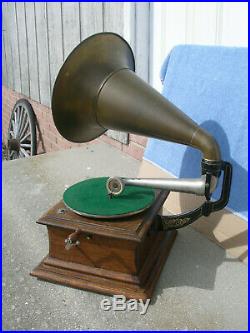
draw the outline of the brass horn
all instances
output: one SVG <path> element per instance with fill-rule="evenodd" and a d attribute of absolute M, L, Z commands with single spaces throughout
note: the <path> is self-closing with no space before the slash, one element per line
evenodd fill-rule
<path fill-rule="evenodd" d="M 68 57 L 59 72 L 54 86 L 52 100 L 52 109 L 54 122 L 60 134 L 68 140 L 74 142 L 87 142 L 103 134 L 107 129 L 111 129 L 133 133 L 192 146 L 201 150 L 206 161 L 220 161 L 220 149 L 215 139 L 164 97 L 134 73 L 135 68 L 133 52 L 125 40 L 117 34 L 111 33 L 99 33 L 88 38 L 79 44 Z"/>
<path fill-rule="evenodd" d="M 168 190 L 193 193 L 206 196 L 209 201 L 211 192 L 215 189 L 217 179 L 226 162 L 221 161 L 220 148 L 214 137 L 199 126 L 179 109 L 134 73 L 135 65 L 133 53 L 127 42 L 117 34 L 111 33 L 99 33 L 88 38 L 79 44 L 68 57 L 59 72 L 53 89 L 52 104 L 53 119 L 60 134 L 68 140 L 74 142 L 87 142 L 101 135 L 108 129 L 123 131 L 174 142 L 194 147 L 200 150 L 203 154 L 202 165 L 202 179 L 194 179 L 156 180 L 115 178 L 108 181 L 107 185 L 108 191 L 112 194 L 119 194 L 125 185 L 149 186 Z M 224 205 L 228 202 L 229 191 L 227 191 L 227 199 L 224 192 Z M 226 178 L 230 189 L 230 178 Z"/>

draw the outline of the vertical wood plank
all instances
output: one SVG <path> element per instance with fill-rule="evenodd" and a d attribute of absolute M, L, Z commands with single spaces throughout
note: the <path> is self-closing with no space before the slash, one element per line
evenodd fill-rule
<path fill-rule="evenodd" d="M 3 25 L 5 32 L 5 43 L 6 49 L 5 47 L 6 57 L 6 63 L 8 76 L 7 80 L 8 82 L 8 86 L 10 89 L 14 89 L 14 75 L 13 71 L 12 52 L 11 47 L 10 32 L 11 28 L 10 24 L 8 3 L 5 2 L 2 4 L 3 8 Z"/>
<path fill-rule="evenodd" d="M 7 62 L 6 49 L 6 33 L 7 35 L 6 26 L 6 19 L 5 21 L 6 15 L 6 5 L 4 2 L 2 5 L 2 63 L 3 75 L 2 80 L 3 78 L 3 84 L 7 87 L 9 87 L 8 66 Z"/>
<path fill-rule="evenodd" d="M 11 54 L 13 70 L 13 89 L 18 92 L 21 92 L 21 76 L 20 72 L 19 51 L 18 43 L 17 30 L 17 25 L 16 14 L 15 3 L 13 2 L 9 2 L 8 5 L 9 10 L 8 11 L 8 16 L 9 24 L 10 30 L 9 28 L 10 40 Z"/>
<path fill-rule="evenodd" d="M 81 36 L 81 40 L 83 40 L 93 34 L 98 33 L 103 31 L 103 4 L 100 2 L 80 2 L 80 20 Z"/>
<path fill-rule="evenodd" d="M 134 54 L 135 54 L 136 50 L 136 25 L 135 27 L 136 21 L 136 3 L 134 2 L 124 2 L 123 9 L 123 21 L 124 23 L 123 36 L 127 42 L 128 42 L 132 49 Z"/>
<path fill-rule="evenodd" d="M 103 17 L 104 31 L 109 32 L 113 32 L 117 33 L 122 36 L 124 35 L 124 3 L 120 3 L 104 2 L 103 5 Z M 108 136 L 116 140 L 125 144 L 128 144 L 128 134 L 126 133 L 116 131 L 112 130 L 110 130 L 106 132 Z"/>
<path fill-rule="evenodd" d="M 16 6 L 17 21 L 18 31 L 18 40 L 19 48 L 20 64 L 21 80 L 21 84 L 22 94 L 27 95 L 25 96 L 30 96 L 29 79 L 28 55 L 27 37 L 26 32 L 26 19 L 24 3 L 18 2 L 17 1 Z"/>
<path fill-rule="evenodd" d="M 61 2 L 48 2 L 47 5 L 48 32 L 49 52 L 50 76 L 50 83 L 51 91 L 52 93 L 54 83 L 60 68 L 63 63 L 63 44 L 62 27 L 61 6 Z"/>
<path fill-rule="evenodd" d="M 163 4 L 158 2 L 159 3 L 153 3 L 151 9 L 151 13 L 152 34 L 153 34 L 151 42 L 151 65 L 150 72 L 151 70 L 150 82 L 154 87 L 156 89 L 161 92 L 162 86 L 159 75 L 161 63 L 160 63 L 162 56 L 162 52 L 161 50 L 163 42 L 164 44 L 166 43 L 166 39 L 162 37 L 162 31 L 164 31 L 163 27 L 162 16 L 163 16 L 162 12 L 162 8 Z"/>
<path fill-rule="evenodd" d="M 105 2 L 103 3 L 104 9 L 104 13 L 103 11 L 104 17 L 104 31 L 109 32 L 114 32 L 120 34 L 122 37 L 124 33 L 124 22 L 123 15 L 124 3 L 114 2 Z"/>
<path fill-rule="evenodd" d="M 141 78 L 147 82 L 149 82 L 149 59 L 150 37 L 150 20 L 149 3 L 136 2 L 136 38 L 135 36 L 136 43 L 136 51 L 135 55 L 136 63 L 136 72 Z"/>
<path fill-rule="evenodd" d="M 80 22 L 79 3 L 77 2 L 62 2 L 62 12 L 63 34 L 63 43 L 64 49 L 63 51 L 64 55 L 64 59 L 66 59 L 69 54 L 78 45 L 80 41 Z"/>
<path fill-rule="evenodd" d="M 40 97 L 41 103 L 47 106 L 50 106 L 51 95 L 50 88 L 50 82 L 49 63 L 48 38 L 47 25 L 46 2 L 36 2 L 35 5 L 36 24 L 37 38 L 38 63 L 39 64 L 38 69 L 39 86 L 40 92 Z"/>
<path fill-rule="evenodd" d="M 39 73 L 38 66 L 39 66 L 38 61 L 37 49 L 36 30 L 36 21 L 35 16 L 34 3 L 30 2 L 25 2 L 26 21 L 27 29 L 27 33 L 28 55 L 29 74 L 30 90 L 30 97 L 35 100 L 40 102 L 40 95 L 39 82 L 38 71 Z"/>

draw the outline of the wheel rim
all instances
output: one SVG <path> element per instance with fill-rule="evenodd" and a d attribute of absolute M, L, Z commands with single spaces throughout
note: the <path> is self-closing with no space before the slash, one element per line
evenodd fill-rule
<path fill-rule="evenodd" d="M 33 137 L 31 127 L 31 121 L 30 116 L 25 105 L 20 103 L 16 105 L 11 115 L 8 134 L 8 155 L 10 160 L 20 158 L 29 157 L 33 155 L 34 147 L 34 140 L 37 139 Z"/>

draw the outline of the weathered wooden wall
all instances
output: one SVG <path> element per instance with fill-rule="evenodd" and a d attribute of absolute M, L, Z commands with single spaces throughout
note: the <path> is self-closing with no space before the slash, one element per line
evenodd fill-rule
<path fill-rule="evenodd" d="M 46 106 L 50 106 L 52 91 L 57 74 L 67 56 L 80 41 L 97 32 L 108 31 L 119 33 L 131 44 L 137 59 L 138 74 L 148 81 L 148 38 L 146 28 L 149 7 L 148 3 L 138 3 L 72 2 L 3 2 L 3 32 L 2 37 L 3 49 L 2 53 L 3 79 L 3 84 L 9 88 L 21 93 Z M 127 134 L 110 131 L 109 134 L 123 143 L 127 142 Z M 135 34 L 136 17 L 138 17 L 137 30 Z"/>

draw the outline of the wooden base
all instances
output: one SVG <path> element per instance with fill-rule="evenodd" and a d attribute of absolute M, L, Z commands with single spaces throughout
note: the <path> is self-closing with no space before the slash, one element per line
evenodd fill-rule
<path fill-rule="evenodd" d="M 44 280 L 94 292 L 111 295 L 123 295 L 127 298 L 141 299 L 145 300 L 151 297 L 162 269 L 176 237 L 177 231 L 162 231 L 159 225 L 159 220 L 154 212 L 158 211 L 158 207 L 152 207 L 152 209 L 137 216 L 111 222 L 95 221 L 81 217 L 69 211 L 65 211 L 65 206 L 60 202 L 41 218 L 38 223 L 47 225 L 49 236 L 49 253 L 31 273 L 31 275 Z M 66 251 L 64 241 L 72 231 L 81 228 L 79 239 L 80 244 Z M 62 218 L 58 212 L 64 210 Z"/>
<path fill-rule="evenodd" d="M 140 284 L 140 277 L 136 276 L 130 276 L 127 274 L 119 274 L 119 276 L 114 272 L 101 269 L 91 269 L 87 266 L 75 263 L 67 264 L 62 260 L 55 259 L 48 256 L 44 258 L 42 262 L 31 272 L 31 275 L 44 280 L 61 284 L 76 288 L 92 291 L 99 293 L 111 295 L 123 295 L 127 298 L 140 299 L 145 300 L 151 297 L 155 286 L 167 258 L 176 236 L 176 231 L 172 231 L 167 233 L 161 242 L 160 246 L 156 249 L 152 249 L 150 269 L 146 280 L 142 286 Z"/>

